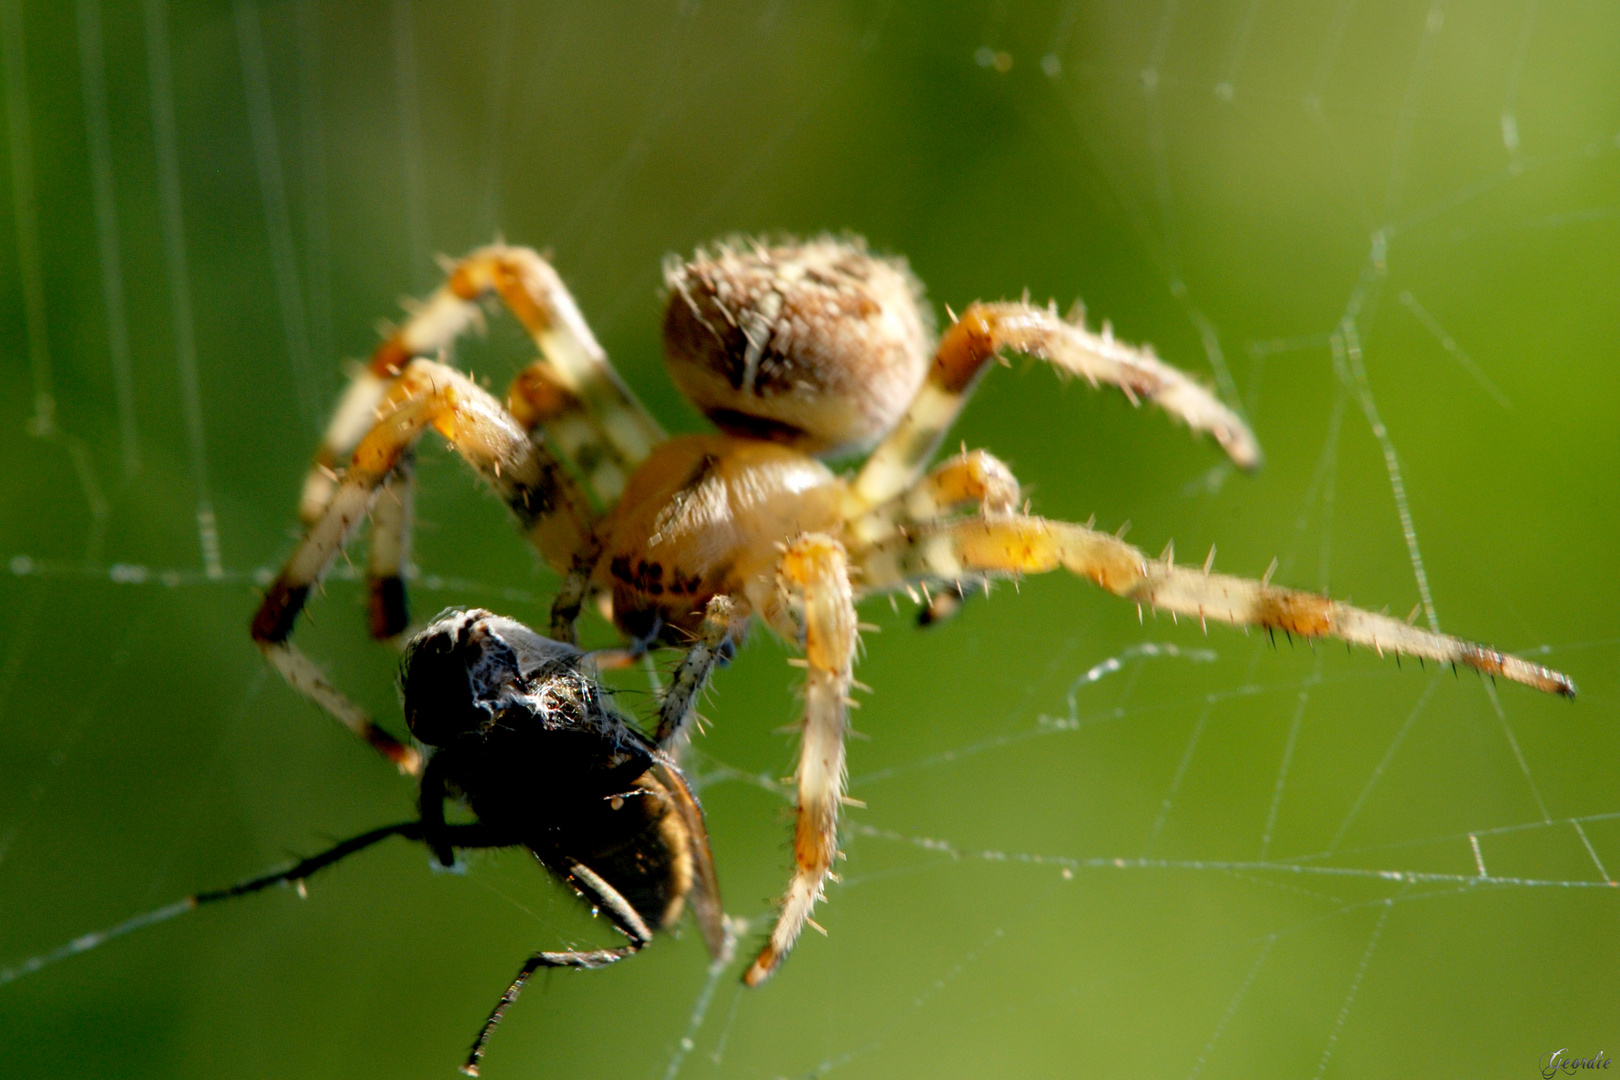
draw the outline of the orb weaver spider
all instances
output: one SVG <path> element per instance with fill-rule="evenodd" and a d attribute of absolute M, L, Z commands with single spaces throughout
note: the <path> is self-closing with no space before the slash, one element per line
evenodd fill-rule
<path fill-rule="evenodd" d="M 1163 409 L 1214 438 L 1239 468 L 1257 467 L 1261 450 L 1246 424 L 1207 390 L 1151 353 L 1028 302 L 971 304 L 937 338 L 922 288 L 903 260 L 872 255 L 860 240 L 823 237 L 804 242 L 727 241 L 665 264 L 664 352 L 676 385 L 722 432 L 668 438 L 617 375 L 552 266 L 532 250 L 496 244 L 448 265 L 447 282 L 378 348 L 344 393 L 304 485 L 300 512 L 308 532 L 271 585 L 252 623 L 252 638 L 289 683 L 422 783 L 421 821 L 377 832 L 423 840 L 448 864 L 453 846 L 528 845 L 553 872 L 607 913 L 631 941 L 620 949 L 533 955 L 492 1014 L 464 1068 L 474 1073 L 487 1036 L 530 974 L 540 966 L 597 967 L 634 952 L 675 919 L 689 894 L 709 948 L 718 956 L 726 940 L 701 811 L 670 756 L 711 673 L 755 619 L 802 649 L 806 680 L 796 785 L 794 868 L 772 931 L 743 978 L 751 986 L 766 981 L 792 949 L 834 871 L 860 598 L 932 584 L 957 589 L 998 577 L 1065 569 L 1139 605 L 1179 615 L 1352 644 L 1457 665 L 1573 697 L 1568 677 L 1504 653 L 1306 592 L 1176 564 L 1171 549 L 1155 560 L 1111 533 L 1022 513 L 1019 483 L 1006 465 L 979 449 L 929 465 L 983 372 L 1003 350 L 1016 351 Z M 562 577 L 547 637 L 485 611 L 448 612 L 408 645 L 403 670 L 408 728 L 430 756 L 381 729 L 288 641 L 305 599 L 363 519 L 372 521 L 368 569 L 371 634 L 385 640 L 404 631 L 414 443 L 431 427 L 506 501 L 528 541 Z M 598 693 L 586 671 L 593 657 L 573 649 L 577 616 L 596 597 L 629 643 L 594 660 L 618 663 L 658 646 L 684 649 L 649 739 L 596 704 L 547 729 L 577 742 L 541 739 L 514 750 L 513 731 L 552 714 L 535 702 L 565 684 L 576 703 Z M 542 355 L 514 379 L 503 403 L 439 358 L 496 298 L 530 333 Z M 561 745 L 574 745 L 580 785 L 535 811 Z M 605 799 L 609 816 L 639 806 L 617 833 L 558 839 Z M 468 799 L 479 826 L 446 826 L 442 803 L 453 794 Z M 853 476 L 839 476 L 821 458 L 872 449 Z"/>

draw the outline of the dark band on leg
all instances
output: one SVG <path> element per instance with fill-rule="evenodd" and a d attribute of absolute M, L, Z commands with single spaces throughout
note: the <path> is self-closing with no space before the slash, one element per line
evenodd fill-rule
<path fill-rule="evenodd" d="M 278 644 L 286 641 L 307 599 L 310 587 L 306 585 L 289 585 L 284 578 L 278 577 L 272 584 L 251 623 L 251 635 L 255 642 Z"/>
<path fill-rule="evenodd" d="M 401 577 L 396 574 L 383 577 L 370 579 L 368 590 L 368 624 L 371 636 L 379 640 L 391 638 L 403 632 L 408 622 L 408 605 L 405 585 Z"/>

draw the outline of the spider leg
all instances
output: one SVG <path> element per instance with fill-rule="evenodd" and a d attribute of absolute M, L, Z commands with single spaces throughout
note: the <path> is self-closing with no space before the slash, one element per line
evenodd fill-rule
<path fill-rule="evenodd" d="M 370 540 L 367 570 L 368 592 L 368 624 L 371 636 L 379 641 L 401 634 L 408 622 L 408 607 L 404 573 L 409 563 L 414 509 L 414 455 L 408 451 L 383 481 L 380 496 L 372 503 Z"/>
<path fill-rule="evenodd" d="M 517 375 L 507 395 L 507 410 L 535 438 L 548 437 L 585 478 L 597 500 L 610 505 L 623 489 L 626 473 L 662 435 L 613 372 L 554 270 L 531 250 L 493 247 L 476 251 L 451 269 L 448 281 L 373 353 L 370 363 L 356 373 L 330 423 L 304 485 L 299 514 L 307 526 L 319 519 L 337 490 L 341 465 L 370 427 L 411 357 L 443 353 L 479 318 L 479 303 L 491 293 L 501 296 L 547 355 Z M 401 465 L 401 476 L 388 482 L 389 501 L 374 510 L 374 550 L 370 572 L 370 628 L 380 640 L 400 633 L 408 622 L 402 578 L 397 571 L 407 562 L 412 490 L 406 464 Z M 561 640 L 572 640 L 572 623 L 589 587 L 587 579 L 561 597 L 551 626 Z M 591 561 L 596 551 L 582 550 L 575 562 Z M 574 388 L 593 396 L 596 413 Z"/>
<path fill-rule="evenodd" d="M 564 564 L 590 534 L 591 512 L 582 494 L 545 448 L 532 441 L 492 396 L 459 372 L 430 360 L 411 361 L 389 393 L 384 414 L 358 444 L 350 465 L 320 518 L 314 523 L 270 587 L 252 623 L 252 637 L 286 680 L 407 772 L 420 771 L 420 754 L 378 728 L 364 712 L 328 683 L 313 662 L 286 642 L 312 586 L 318 582 L 418 438 L 430 427 L 440 432 L 510 506 L 535 547 L 554 563 Z"/>
<path fill-rule="evenodd" d="M 1155 560 L 1115 537 L 1080 525 L 1019 515 L 931 523 L 854 553 L 864 592 L 899 588 L 912 581 L 968 579 L 1066 569 L 1122 597 L 1178 615 L 1270 629 L 1308 638 L 1330 636 L 1379 651 L 1462 665 L 1549 692 L 1574 697 L 1574 683 L 1560 673 L 1478 644 L 1426 630 L 1315 594 L 1173 564 L 1171 555 Z"/>
<path fill-rule="evenodd" d="M 609 949 L 536 952 L 527 959 L 490 1014 L 470 1050 L 461 1072 L 469 1076 L 477 1076 L 489 1039 L 509 1008 L 514 1003 L 533 974 L 543 968 L 595 969 L 607 966 L 636 953 L 651 941 L 651 931 L 622 894 L 582 863 L 572 862 L 566 867 L 566 880 L 579 894 L 607 913 L 612 922 L 629 940 L 625 945 Z"/>
<path fill-rule="evenodd" d="M 374 413 L 395 379 L 413 358 L 435 356 L 450 349 L 460 335 L 479 321 L 483 300 L 496 296 L 531 335 L 545 359 L 532 367 L 544 367 L 552 382 L 566 390 L 582 410 L 566 440 L 578 445 L 583 459 L 597 459 L 580 465 L 598 497 L 611 504 L 631 471 L 665 435 L 618 376 L 554 268 L 532 249 L 497 244 L 474 251 L 450 266 L 445 284 L 414 308 L 408 319 L 375 349 L 368 363 L 354 376 L 330 422 L 305 483 L 300 512 L 306 526 L 320 516 L 336 489 L 335 473 L 369 427 Z"/>
<path fill-rule="evenodd" d="M 443 291 L 445 304 L 453 296 L 464 302 L 495 293 L 530 333 L 555 375 L 584 405 L 605 436 L 604 453 L 616 460 L 625 476 L 666 436 L 615 372 L 556 271 L 532 249 L 497 245 L 473 252 L 455 266 Z"/>
<path fill-rule="evenodd" d="M 343 465 L 360 440 L 375 422 L 378 410 L 399 372 L 398 367 L 379 368 L 375 359 L 372 364 L 358 367 L 344 391 L 323 435 L 303 484 L 298 511 L 300 520 L 307 528 L 322 516 L 336 491 Z M 388 343 L 378 349 L 379 356 Z"/>
<path fill-rule="evenodd" d="M 739 619 L 739 608 L 735 600 L 725 595 L 717 595 L 709 601 L 701 631 L 681 660 L 660 702 L 659 721 L 654 737 L 660 748 L 668 752 L 692 712 L 693 703 L 706 684 L 715 666 L 725 658 L 727 642 L 746 627 L 748 617 L 744 611 Z"/>
<path fill-rule="evenodd" d="M 587 479 L 592 490 L 601 501 L 611 506 L 622 491 L 625 479 L 617 464 L 604 452 L 600 430 L 592 423 L 584 405 L 542 361 L 527 366 L 517 375 L 508 390 L 506 407 L 510 415 L 531 432 L 531 438 L 549 438 Z M 592 534 L 574 552 L 572 563 L 553 601 L 549 633 L 553 639 L 571 644 L 576 642 L 575 626 L 582 608 L 592 591 L 591 577 L 602 549 L 601 539 Z"/>
<path fill-rule="evenodd" d="M 928 376 L 901 422 L 871 455 L 849 491 L 852 511 L 874 506 L 910 488 L 961 410 L 987 363 L 1005 347 L 1049 362 L 1096 385 L 1105 382 L 1119 387 L 1133 403 L 1150 399 L 1181 419 L 1196 431 L 1208 431 L 1239 466 L 1249 470 L 1260 464 L 1260 447 L 1242 419 L 1182 371 L 1162 362 L 1149 349 L 1130 346 L 1115 339 L 1106 323 L 1101 334 L 1092 333 L 1079 321 L 1065 321 L 1053 311 L 1019 303 L 972 304 L 942 337 Z"/>
<path fill-rule="evenodd" d="M 847 525 L 848 532 L 858 543 L 871 544 L 897 535 L 917 523 L 935 521 L 962 510 L 974 510 L 983 514 L 1006 514 L 1018 508 L 1021 487 L 1011 470 L 1001 461 L 983 449 L 964 451 L 940 463 L 909 489 L 860 515 Z M 951 619 L 958 613 L 968 596 L 958 585 L 926 594 L 915 618 L 919 627 L 929 627 Z"/>
<path fill-rule="evenodd" d="M 586 405 L 544 360 L 538 360 L 522 369 L 509 385 L 506 401 L 508 411 L 529 430 L 542 432 L 585 479 L 591 491 L 603 505 L 612 505 L 622 492 L 626 479 L 626 460 L 606 443 L 604 432 Z"/>
<path fill-rule="evenodd" d="M 568 644 L 577 644 L 576 625 L 584 604 L 592 592 L 592 574 L 603 549 L 601 538 L 594 534 L 587 537 L 575 553 L 572 564 L 559 587 L 551 608 L 549 634 L 555 640 Z"/>
<path fill-rule="evenodd" d="M 837 852 L 837 821 L 845 783 L 844 736 L 858 635 L 849 571 L 843 546 L 825 535 L 810 534 L 792 543 L 779 562 L 776 605 L 764 614 L 791 639 L 798 637 L 791 612 L 801 609 L 807 673 L 800 754 L 796 775 L 798 801 L 794 841 L 795 869 L 771 936 L 743 977 L 748 986 L 757 986 L 769 977 L 793 947 L 823 890 Z"/>
<path fill-rule="evenodd" d="M 962 452 L 942 462 L 911 487 L 863 513 L 848 524 L 849 533 L 858 543 L 869 544 L 895 535 L 904 528 L 917 523 L 933 521 L 959 510 L 974 509 L 993 514 L 1008 513 L 1016 509 L 1020 499 L 1020 485 L 1008 466 L 984 449 Z"/>

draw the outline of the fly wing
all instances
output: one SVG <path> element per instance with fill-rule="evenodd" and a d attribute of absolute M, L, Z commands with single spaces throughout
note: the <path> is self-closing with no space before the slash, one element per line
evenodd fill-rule
<path fill-rule="evenodd" d="M 694 869 L 694 880 L 689 900 L 701 934 L 712 957 L 719 960 L 726 954 L 728 943 L 719 889 L 702 810 L 683 773 L 665 753 L 654 751 L 653 774 L 668 791 L 688 833 Z"/>

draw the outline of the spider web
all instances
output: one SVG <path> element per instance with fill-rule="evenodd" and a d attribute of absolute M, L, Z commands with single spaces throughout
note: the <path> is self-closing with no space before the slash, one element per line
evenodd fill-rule
<path fill-rule="evenodd" d="M 657 363 L 657 261 L 724 232 L 850 229 L 910 258 L 938 305 L 1021 293 L 1073 300 L 1211 382 L 1250 416 L 1269 455 L 1264 472 L 1241 478 L 1162 420 L 1023 364 L 987 379 L 957 434 L 1010 460 L 1042 514 L 1132 527 L 1132 541 L 1246 572 L 1392 609 L 1567 670 L 1583 690 L 1574 707 L 1507 685 L 1149 619 L 1073 580 L 1033 578 L 927 632 L 871 603 L 852 771 L 842 879 L 778 979 L 746 993 L 688 932 L 613 970 L 536 982 L 496 1036 L 487 1074 L 715 1077 L 954 1075 L 1519 1075 L 1557 1049 L 1613 1053 L 1620 827 L 1616 517 L 1620 93 L 1613 12 L 1548 4 L 1014 4 L 849 4 L 817 11 L 778 0 L 632 7 L 236 0 L 223 4 L 0 1 L 5 209 L 0 215 L 0 409 L 12 434 L 0 455 L 0 966 L 411 812 L 410 788 L 266 673 L 244 630 L 255 592 L 290 549 L 297 480 L 341 374 L 332 357 L 363 355 L 398 295 L 431 287 L 434 255 L 505 236 L 548 248 L 625 376 L 672 431 L 699 428 Z M 277 892 L 150 928 L 1 987 L 0 1037 L 16 1075 L 445 1075 L 527 952 L 609 935 L 517 855 L 481 857 L 465 875 L 428 874 L 420 849 L 374 850 L 313 880 L 306 903 Z M 704 797 L 728 909 L 760 931 L 785 878 L 792 677 L 780 644 L 758 637 L 718 679 L 688 761 Z M 432 450 L 423 463 L 415 610 L 476 604 L 542 623 L 553 584 L 455 462 Z M 355 697 L 397 724 L 391 655 L 363 640 L 354 578 L 341 565 L 299 639 Z M 516 331 L 498 319 L 457 361 L 497 384 L 526 356 Z M 624 700 L 644 709 L 648 685 L 636 672 Z"/>

